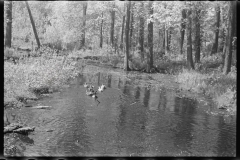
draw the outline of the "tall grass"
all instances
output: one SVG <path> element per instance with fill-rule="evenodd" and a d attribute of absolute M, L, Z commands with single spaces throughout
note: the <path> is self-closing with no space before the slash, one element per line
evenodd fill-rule
<path fill-rule="evenodd" d="M 180 83 L 180 87 L 185 90 L 191 90 L 198 93 L 203 93 L 213 98 L 214 101 L 218 107 L 219 108 L 226 108 L 231 111 L 236 111 L 236 68 L 232 66 L 232 71 L 227 75 L 222 74 L 220 71 L 215 71 L 207 73 L 209 74 L 204 74 L 196 71 L 183 69 L 183 71 L 177 75 L 176 82 Z"/>
<path fill-rule="evenodd" d="M 34 57 L 26 58 L 18 63 L 14 64 L 10 62 L 4 61 L 4 101 L 5 103 L 17 101 L 19 97 L 31 98 L 35 98 L 35 91 L 39 90 L 43 88 L 52 89 L 56 89 L 60 87 L 64 84 L 68 82 L 68 80 L 78 75 L 84 67 L 84 63 L 76 62 L 78 61 L 73 61 L 73 59 L 68 56 L 62 57 L 64 56 L 52 56 L 51 58 L 45 54 L 40 57 Z"/>
<path fill-rule="evenodd" d="M 207 75 L 204 75 L 193 70 L 190 70 L 190 71 L 186 69 L 183 69 L 182 73 L 180 73 L 177 77 L 177 79 L 176 79 L 179 84 L 180 82 L 180 88 L 187 90 L 192 90 L 198 92 L 204 92 L 203 89 L 206 88 L 206 84 L 205 80 L 207 79 Z"/>

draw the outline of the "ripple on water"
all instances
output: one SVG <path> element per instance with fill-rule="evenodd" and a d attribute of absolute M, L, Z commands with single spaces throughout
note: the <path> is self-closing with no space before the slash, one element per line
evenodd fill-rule
<path fill-rule="evenodd" d="M 141 79 L 141 84 L 145 79 L 136 74 L 131 82 L 124 72 L 116 74 L 107 69 L 97 69 L 93 67 L 97 74 L 90 72 L 78 77 L 75 84 L 72 85 L 63 92 L 43 102 L 44 104 L 53 106 L 53 110 L 32 111 L 40 118 L 45 119 L 45 122 L 39 122 L 39 127 L 48 129 L 53 128 L 54 132 L 36 132 L 32 137 L 34 141 L 34 145 L 26 147 L 25 155 L 29 155 L 34 152 L 36 155 L 69 156 L 91 156 L 95 155 L 107 156 L 111 155 L 116 156 L 191 156 L 231 156 L 236 154 L 236 118 L 228 118 L 221 115 L 212 116 L 206 113 L 204 109 L 194 100 L 184 97 L 182 98 L 176 97 L 175 90 L 163 88 L 169 85 L 172 87 L 170 77 L 165 78 L 161 75 L 162 85 L 161 90 L 159 90 L 134 83 L 137 79 Z M 108 87 L 103 93 L 97 93 L 99 103 L 85 94 L 85 89 L 82 85 L 86 82 L 91 82 L 97 88 L 98 84 L 104 84 Z"/>

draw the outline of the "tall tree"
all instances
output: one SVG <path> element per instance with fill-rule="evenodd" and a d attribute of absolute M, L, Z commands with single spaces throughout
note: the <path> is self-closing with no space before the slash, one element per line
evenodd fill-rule
<path fill-rule="evenodd" d="M 228 28 L 226 40 L 225 47 L 225 59 L 224 66 L 223 70 L 224 74 L 228 74 L 231 70 L 232 53 L 232 45 L 233 39 L 235 28 L 233 28 L 237 25 L 235 25 L 236 21 L 236 2 L 234 1 L 230 1 L 229 3 L 228 20 Z"/>
<path fill-rule="evenodd" d="M 132 2 L 131 9 L 131 14 L 130 23 L 131 21 L 130 26 L 130 40 L 129 38 L 130 49 L 132 46 L 132 41 L 133 43 L 132 39 L 133 31 L 134 17 L 134 4 L 136 3 Z"/>
<path fill-rule="evenodd" d="M 121 42 L 120 47 L 122 51 L 123 49 L 123 41 L 124 31 L 125 17 L 126 17 L 125 14 L 125 10 L 126 6 L 125 5 L 127 3 L 123 2 L 124 3 L 124 13 L 122 23 L 122 29 L 121 38 Z"/>
<path fill-rule="evenodd" d="M 148 59 L 147 72 L 151 72 L 150 71 L 153 66 L 153 23 L 152 19 L 153 13 L 153 2 L 151 1 L 149 1 L 148 5 L 148 9 L 150 20 L 148 23 Z"/>
<path fill-rule="evenodd" d="M 168 50 L 170 50 L 171 42 L 172 35 L 172 31 L 170 27 L 168 31 L 169 32 L 168 37 Z"/>
<path fill-rule="evenodd" d="M 101 20 L 100 33 L 100 48 L 102 48 L 103 42 L 103 13 L 102 11 Z"/>
<path fill-rule="evenodd" d="M 159 38 L 158 45 L 158 49 L 159 47 L 161 52 L 161 41 L 162 37 L 161 30 L 159 27 L 158 32 L 158 40 Z"/>
<path fill-rule="evenodd" d="M 215 34 L 215 38 L 212 48 L 211 55 L 217 53 L 218 47 L 218 41 L 219 33 L 220 19 L 220 6 L 219 5 L 215 7 L 216 15 L 216 23 Z"/>
<path fill-rule="evenodd" d="M 139 46 L 138 44 L 139 48 L 139 49 L 141 53 L 141 58 L 143 62 L 144 56 L 144 18 L 143 13 L 144 9 L 144 5 L 143 1 L 139 2 L 141 3 L 140 10 L 140 16 L 139 31 L 139 42 L 138 40 Z"/>
<path fill-rule="evenodd" d="M 192 30 L 191 32 L 192 24 L 192 18 L 191 11 L 192 13 L 191 9 L 188 9 L 187 12 L 187 29 L 186 27 L 187 31 L 186 30 L 187 34 L 187 60 L 188 68 L 194 69 L 194 66 L 192 56 L 192 36 L 191 34 Z"/>
<path fill-rule="evenodd" d="M 164 42 L 163 42 L 165 46 L 164 45 L 165 50 L 165 54 L 167 54 L 169 50 L 169 42 L 168 35 L 169 37 L 168 32 L 168 28 L 169 26 L 167 24 L 168 21 L 166 21 L 164 25 Z M 164 7 L 165 10 L 167 8 L 167 4 L 165 2 Z"/>
<path fill-rule="evenodd" d="M 166 23 L 164 29 L 166 30 L 164 31 L 165 33 L 164 32 L 165 38 L 165 42 L 164 40 L 165 48 L 165 54 L 167 54 L 169 50 L 169 45 L 168 41 L 169 43 L 168 39 L 169 41 L 168 36 L 168 29 Z"/>
<path fill-rule="evenodd" d="M 163 31 L 163 42 L 162 49 L 164 52 L 163 53 L 165 54 L 165 26 L 164 24 Z"/>
<path fill-rule="evenodd" d="M 183 54 L 183 50 L 181 49 L 183 49 L 184 37 L 186 25 L 186 9 L 183 9 L 182 12 L 181 28 L 180 33 L 181 33 L 180 48 L 180 53 Z"/>
<path fill-rule="evenodd" d="M 112 6 L 112 10 L 110 11 L 111 17 L 111 22 L 110 37 L 110 41 L 112 48 L 114 45 L 114 31 L 115 17 L 115 2 L 111 2 L 113 3 Z"/>
<path fill-rule="evenodd" d="M 201 62 L 200 61 L 200 48 L 201 44 L 200 37 L 200 16 L 201 10 L 196 8 L 195 11 L 195 63 Z"/>
<path fill-rule="evenodd" d="M 82 27 L 81 40 L 81 48 L 85 46 L 85 39 L 86 25 L 86 15 L 88 2 L 86 1 L 87 2 L 82 2 L 83 10 L 83 23 Z"/>
<path fill-rule="evenodd" d="M 164 41 L 165 45 L 165 53 L 168 53 L 169 49 L 168 44 L 168 30 L 166 24 L 164 28 L 165 28 L 165 34 L 164 32 L 165 38 L 165 43 Z"/>
<path fill-rule="evenodd" d="M 6 5 L 6 23 L 7 21 L 6 28 L 6 33 L 5 46 L 10 48 L 11 47 L 12 31 L 12 1 L 6 1 L 4 2 Z"/>
<path fill-rule="evenodd" d="M 25 1 L 26 5 L 28 11 L 32 26 L 35 37 L 37 42 L 38 47 L 39 49 L 41 45 L 40 44 L 40 43 L 36 29 L 35 25 L 31 12 L 29 5 L 27 1 Z"/>
<path fill-rule="evenodd" d="M 130 19 L 130 15 L 131 1 L 126 2 L 127 4 L 127 12 L 126 16 L 127 14 L 126 25 L 125 37 L 126 39 L 126 49 L 124 61 L 124 69 L 125 71 L 129 71 L 130 70 L 128 62 L 129 60 L 129 29 Z"/>
<path fill-rule="evenodd" d="M 224 45 L 225 41 L 226 37 L 225 39 L 226 34 L 225 31 L 226 33 L 225 28 L 222 28 L 220 31 L 221 35 L 220 33 L 221 37 L 221 39 L 222 39 L 219 44 L 219 48 L 218 46 L 219 50 L 219 52 L 222 52 L 223 54 Z"/>

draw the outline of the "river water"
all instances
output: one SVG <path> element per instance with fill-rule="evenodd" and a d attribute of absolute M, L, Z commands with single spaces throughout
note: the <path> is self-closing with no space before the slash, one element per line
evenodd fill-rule
<path fill-rule="evenodd" d="M 20 119 L 30 126 L 35 126 L 36 130 L 27 136 L 19 135 L 19 145 L 20 155 L 25 156 L 236 156 L 236 116 L 227 116 L 223 114 L 210 114 L 213 109 L 209 103 L 207 105 L 196 100 L 178 96 L 173 86 L 175 86 L 172 79 L 163 75 L 162 85 L 156 89 L 150 85 L 140 85 L 136 80 L 147 81 L 145 76 L 140 74 L 132 76 L 120 71 L 112 71 L 112 69 L 104 69 L 92 66 L 84 71 L 84 73 L 78 77 L 66 88 L 61 92 L 53 93 L 50 97 L 46 97 L 38 101 L 36 104 L 52 106 L 52 109 L 34 109 L 30 107 L 17 111 L 22 115 Z M 102 92 L 97 94 L 97 100 L 86 95 L 83 85 L 86 82 L 92 83 L 95 87 L 105 84 L 108 88 Z"/>

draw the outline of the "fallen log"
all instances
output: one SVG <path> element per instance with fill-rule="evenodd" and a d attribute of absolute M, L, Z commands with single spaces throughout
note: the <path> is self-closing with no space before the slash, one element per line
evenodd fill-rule
<path fill-rule="evenodd" d="M 13 123 L 5 127 L 4 128 L 4 133 L 12 132 L 12 131 L 17 129 L 23 127 L 21 124 L 15 123 Z"/>
<path fill-rule="evenodd" d="M 133 102 L 135 103 L 129 104 L 132 105 L 138 102 Z"/>
<path fill-rule="evenodd" d="M 24 128 L 20 128 L 12 131 L 15 133 L 25 133 L 30 132 L 35 130 L 35 127 L 22 127 Z"/>
<path fill-rule="evenodd" d="M 47 129 L 46 132 L 53 132 L 55 130 L 53 129 Z"/>
<path fill-rule="evenodd" d="M 5 127 L 4 128 L 4 133 L 14 132 L 15 133 L 27 133 L 28 132 L 36 130 L 35 129 L 35 127 L 23 127 L 23 125 L 17 123 L 13 123 Z"/>
<path fill-rule="evenodd" d="M 31 108 L 40 109 L 48 109 L 52 107 L 50 106 L 36 106 Z"/>

